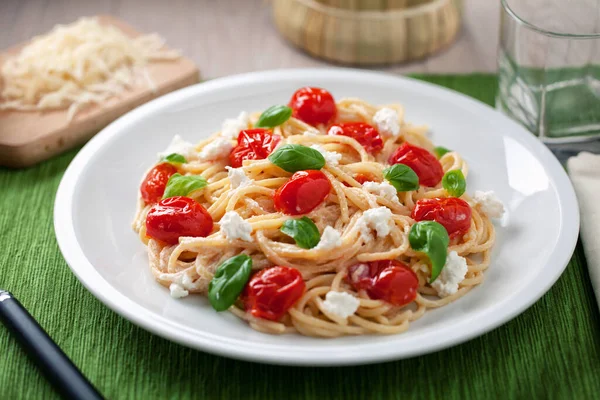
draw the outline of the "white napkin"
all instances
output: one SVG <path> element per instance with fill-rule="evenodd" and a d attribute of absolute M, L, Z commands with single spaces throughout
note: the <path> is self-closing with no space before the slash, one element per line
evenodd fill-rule
<path fill-rule="evenodd" d="M 578 155 L 569 159 L 567 165 L 568 169 L 579 203 L 581 219 L 581 237 L 587 261 L 589 273 L 598 303 L 600 304 L 600 155 L 583 152 Z"/>

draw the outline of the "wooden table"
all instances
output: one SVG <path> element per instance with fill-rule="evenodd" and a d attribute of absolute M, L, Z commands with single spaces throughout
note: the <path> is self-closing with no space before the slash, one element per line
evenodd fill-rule
<path fill-rule="evenodd" d="M 79 17 L 100 14 L 112 14 L 125 20 L 140 30 L 146 32 L 157 32 L 164 36 L 171 47 L 178 48 L 186 55 L 197 63 L 203 77 L 211 78 L 245 72 L 270 69 L 300 67 L 321 67 L 332 65 L 313 58 L 288 44 L 278 33 L 273 24 L 268 0 L 0 0 L 0 49 L 4 49 L 47 31 L 58 23 L 70 23 Z M 496 51 L 498 39 L 499 0 L 465 0 L 465 19 L 463 29 L 456 43 L 449 49 L 422 61 L 377 69 L 397 73 L 453 73 L 494 72 L 496 68 Z"/>

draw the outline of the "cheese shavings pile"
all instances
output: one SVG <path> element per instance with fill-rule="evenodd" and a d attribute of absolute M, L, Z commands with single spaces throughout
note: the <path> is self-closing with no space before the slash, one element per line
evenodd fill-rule
<path fill-rule="evenodd" d="M 68 108 L 68 118 L 70 122 L 80 109 L 91 104 L 97 104 L 132 87 L 145 84 L 154 92 L 156 88 L 150 78 L 145 67 L 150 61 L 166 61 L 178 59 L 181 55 L 176 51 L 163 49 L 164 40 L 156 34 L 152 34 L 131 38 L 115 27 L 100 24 L 96 18 L 82 18 L 71 25 L 57 25 L 50 33 L 35 38 L 15 56 L 5 61 L 0 72 L 3 90 L 0 94 L 0 110 L 47 110 Z"/>

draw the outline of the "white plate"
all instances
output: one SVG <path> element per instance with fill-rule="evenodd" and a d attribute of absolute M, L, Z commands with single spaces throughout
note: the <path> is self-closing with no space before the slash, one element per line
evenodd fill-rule
<path fill-rule="evenodd" d="M 54 223 L 60 249 L 74 273 L 91 292 L 109 307 L 131 321 L 156 334 L 194 348 L 235 358 L 279 364 L 314 365 L 358 364 L 410 357 L 455 345 L 482 334 L 506 322 L 529 307 L 546 292 L 562 273 L 574 249 L 578 233 L 579 217 L 575 195 L 567 175 L 551 152 L 520 126 L 489 107 L 470 98 L 430 84 L 390 75 L 343 69 L 306 69 L 260 72 L 219 79 L 180 90 L 155 100 L 125 115 L 103 130 L 82 149 L 66 171 L 56 197 Z M 236 116 L 241 110 L 252 111 L 287 102 L 294 90 L 305 85 L 320 86 L 329 89 L 336 98 L 360 97 L 372 103 L 400 102 L 405 105 L 408 121 L 430 125 L 434 142 L 460 152 L 469 163 L 468 190 L 494 190 L 507 206 L 508 214 L 498 225 L 498 241 L 484 283 L 451 305 L 427 313 L 404 334 L 389 336 L 371 336 L 318 339 L 293 335 L 274 336 L 256 332 L 229 313 L 215 313 L 202 296 L 191 296 L 182 300 L 171 299 L 168 290 L 155 282 L 149 270 L 145 249 L 130 227 L 141 176 L 176 134 L 195 142 L 218 130 L 223 119 Z"/>

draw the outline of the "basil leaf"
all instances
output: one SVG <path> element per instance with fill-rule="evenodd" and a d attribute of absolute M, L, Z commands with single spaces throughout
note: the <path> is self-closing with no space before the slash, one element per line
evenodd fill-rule
<path fill-rule="evenodd" d="M 298 246 L 305 249 L 310 249 L 316 246 L 320 240 L 320 234 L 318 229 L 312 220 L 305 216 L 299 219 L 294 219 L 286 220 L 280 229 L 281 232 L 293 238 Z"/>
<path fill-rule="evenodd" d="M 425 253 L 429 257 L 432 267 L 430 283 L 434 282 L 442 271 L 446 261 L 449 238 L 447 231 L 442 225 L 434 221 L 420 221 L 413 225 L 409 233 L 409 241 L 412 248 L 417 251 Z"/>
<path fill-rule="evenodd" d="M 185 176 L 178 173 L 175 173 L 170 177 L 168 181 L 164 192 L 163 199 L 171 197 L 180 196 L 187 196 L 193 192 L 206 186 L 207 186 L 207 181 L 203 177 L 194 175 L 189 175 Z"/>
<path fill-rule="evenodd" d="M 434 151 L 438 158 L 438 159 L 442 157 L 444 155 L 449 152 L 451 152 L 451 150 L 441 146 L 439 146 L 434 148 Z"/>
<path fill-rule="evenodd" d="M 395 164 L 388 168 L 383 171 L 384 177 L 391 185 L 395 187 L 398 192 L 403 192 L 417 190 L 419 187 L 419 179 L 416 173 L 409 167 L 403 164 Z"/>
<path fill-rule="evenodd" d="M 186 158 L 182 155 L 177 153 L 172 153 L 162 158 L 161 161 L 176 164 L 186 163 L 187 162 Z"/>
<path fill-rule="evenodd" d="M 460 197 L 465 192 L 466 188 L 466 181 L 464 176 L 461 170 L 452 170 L 445 173 L 442 180 L 442 186 L 451 196 L 456 197 Z"/>
<path fill-rule="evenodd" d="M 218 266 L 214 275 L 208 286 L 208 299 L 213 308 L 217 311 L 222 311 L 226 310 L 233 305 L 239 296 L 250 277 L 252 269 L 252 259 L 247 255 L 238 255 L 227 260 Z"/>
<path fill-rule="evenodd" d="M 297 144 L 287 144 L 282 146 L 277 150 L 268 156 L 269 161 L 288 172 L 294 172 L 304 170 L 320 170 L 325 164 L 325 160 L 322 154 L 318 151 L 309 147 Z"/>
<path fill-rule="evenodd" d="M 254 127 L 272 128 L 280 125 L 287 121 L 291 117 L 292 113 L 292 109 L 290 107 L 281 105 L 275 105 L 277 106 L 272 106 L 265 110 L 260 116 Z"/>

